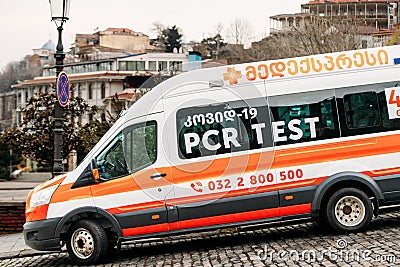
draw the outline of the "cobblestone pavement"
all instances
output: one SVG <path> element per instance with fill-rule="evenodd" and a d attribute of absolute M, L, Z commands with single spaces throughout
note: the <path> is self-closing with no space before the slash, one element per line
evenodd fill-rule
<path fill-rule="evenodd" d="M 112 253 L 108 258 L 106 263 L 98 266 L 228 266 L 234 267 L 239 266 L 400 266 L 400 211 L 395 211 L 382 215 L 373 221 L 367 232 L 347 235 L 336 235 L 311 223 L 306 223 L 272 228 L 232 229 L 167 238 L 159 241 L 146 242 L 137 244 L 131 243 L 123 245 L 121 251 Z M 0 266 L 72 266 L 66 253 L 53 253 L 28 257 L 5 259 L 0 262 Z"/>

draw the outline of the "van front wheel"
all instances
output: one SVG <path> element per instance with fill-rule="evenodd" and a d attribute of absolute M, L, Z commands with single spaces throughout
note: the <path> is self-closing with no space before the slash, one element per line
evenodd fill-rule
<path fill-rule="evenodd" d="M 373 214 L 373 208 L 372 203 L 368 196 L 361 190 L 354 188 L 344 188 L 339 190 L 331 196 L 327 204 L 325 212 L 326 212 L 326 218 L 332 228 L 338 232 L 342 233 L 346 233 L 364 230 L 371 222 Z"/>
<path fill-rule="evenodd" d="M 99 224 L 94 221 L 90 220 L 80 220 L 71 225 L 68 231 L 67 236 L 66 244 L 68 253 L 74 263 L 87 265 L 94 264 L 102 260 L 106 256 L 108 249 L 108 245 L 107 236 L 105 230 Z"/>

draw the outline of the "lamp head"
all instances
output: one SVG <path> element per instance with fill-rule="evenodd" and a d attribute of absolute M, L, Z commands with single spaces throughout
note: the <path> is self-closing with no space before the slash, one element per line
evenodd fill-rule
<path fill-rule="evenodd" d="M 62 26 L 64 22 L 65 22 L 69 19 L 70 1 L 72 0 L 49 0 L 51 12 L 51 20 L 56 22 L 57 26 Z M 60 23 L 60 25 L 57 24 Z"/>

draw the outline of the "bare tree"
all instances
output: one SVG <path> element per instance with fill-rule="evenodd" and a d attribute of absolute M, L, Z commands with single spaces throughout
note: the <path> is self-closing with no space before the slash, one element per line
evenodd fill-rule
<path fill-rule="evenodd" d="M 395 45 L 400 44 L 400 28 L 397 28 L 393 35 L 388 42 L 388 45 Z"/>
<path fill-rule="evenodd" d="M 155 21 L 157 22 L 153 22 L 152 26 L 153 24 L 152 30 L 155 35 L 158 36 L 162 35 L 162 33 L 166 28 L 166 26 L 159 21 Z"/>
<path fill-rule="evenodd" d="M 214 35 L 218 35 L 218 34 L 222 36 L 222 31 L 223 33 L 224 26 L 222 22 L 218 22 L 216 26 L 215 27 L 215 31 Z"/>
<path fill-rule="evenodd" d="M 293 26 L 291 30 L 272 35 L 252 45 L 251 56 L 253 60 L 260 60 L 284 58 L 342 51 L 357 49 L 361 47 L 361 41 L 360 28 L 355 21 L 343 19 L 334 21 L 328 19 L 315 17 L 299 26 Z"/>
<path fill-rule="evenodd" d="M 236 45 L 244 45 L 244 46 L 248 45 L 250 41 L 254 38 L 254 31 L 252 26 L 247 20 L 239 18 L 235 18 L 229 26 L 227 30 L 227 38 L 230 43 Z"/>

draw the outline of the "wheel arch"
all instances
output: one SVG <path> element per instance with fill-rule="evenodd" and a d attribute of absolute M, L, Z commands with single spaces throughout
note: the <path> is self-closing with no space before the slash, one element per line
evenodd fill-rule
<path fill-rule="evenodd" d="M 83 219 L 94 218 L 99 219 L 100 223 L 104 226 L 109 224 L 117 235 L 119 239 L 122 235 L 122 231 L 120 226 L 116 218 L 106 211 L 102 209 L 94 207 L 82 207 L 74 210 L 68 213 L 64 216 L 62 218 L 58 223 L 55 230 L 55 237 L 60 238 L 66 231 L 72 223 L 78 220 Z"/>
<path fill-rule="evenodd" d="M 320 184 L 316 190 L 312 204 L 311 210 L 313 217 L 319 216 L 320 211 L 323 206 L 327 200 L 334 190 L 347 187 L 354 187 L 366 192 L 369 197 L 375 197 L 374 205 L 376 205 L 374 208 L 374 214 L 378 215 L 379 206 L 384 200 L 384 196 L 378 184 L 370 177 L 364 174 L 355 172 L 342 172 L 331 176 Z"/>

